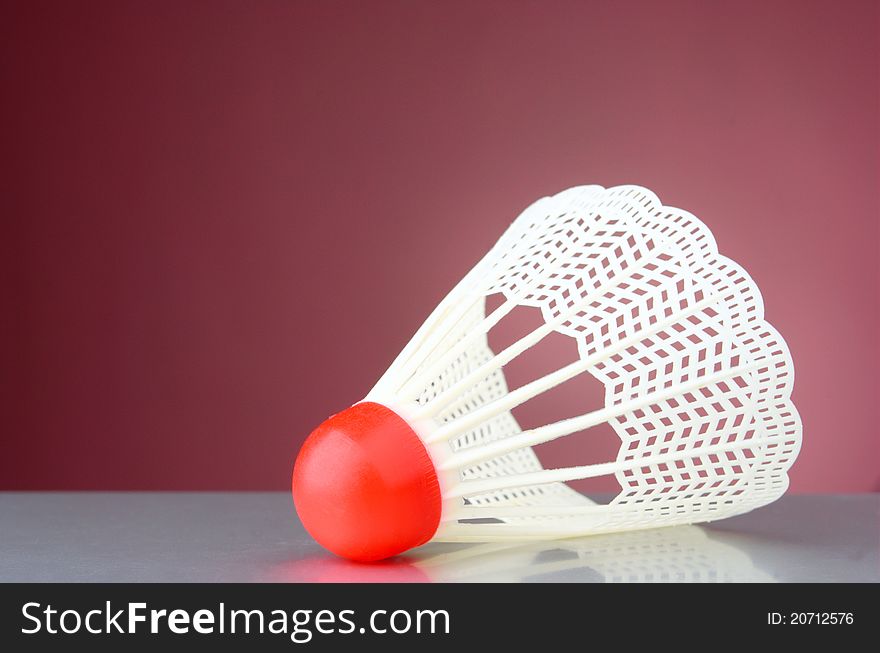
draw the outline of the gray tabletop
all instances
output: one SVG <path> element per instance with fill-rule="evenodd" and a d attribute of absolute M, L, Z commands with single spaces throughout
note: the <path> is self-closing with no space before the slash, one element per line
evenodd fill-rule
<path fill-rule="evenodd" d="M 429 544 L 391 562 L 360 566 L 328 555 L 309 537 L 297 519 L 288 493 L 0 493 L 0 581 L 207 581 L 254 582 L 563 581 L 576 582 L 669 581 L 880 581 L 880 494 L 786 496 L 771 505 L 748 514 L 704 526 L 683 526 L 542 543 L 465 545 Z"/>

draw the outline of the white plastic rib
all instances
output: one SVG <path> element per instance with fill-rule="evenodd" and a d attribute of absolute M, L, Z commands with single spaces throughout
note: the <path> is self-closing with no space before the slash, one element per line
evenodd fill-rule
<path fill-rule="evenodd" d="M 439 466 L 440 470 L 461 469 L 524 447 L 550 441 L 597 425 L 619 416 L 695 390 L 746 374 L 761 367 L 762 363 L 753 363 L 697 378 L 690 382 L 676 385 L 576 417 L 566 419 L 478 447 L 458 452 Z M 547 483 L 556 480 L 572 480 L 614 473 L 619 470 L 614 466 L 619 463 L 602 463 L 598 464 L 555 470 L 544 470 L 530 474 L 521 474 L 509 477 L 500 477 L 477 481 L 462 481 L 443 496 L 455 497 L 486 491 L 472 488 L 481 488 L 480 483 L 494 484 L 505 479 L 503 487 L 510 487 L 512 482 L 516 485 L 531 485 Z M 589 476 L 577 475 L 572 478 L 558 479 L 554 477 L 570 470 L 579 470 L 578 474 L 586 471 Z"/>
<path fill-rule="evenodd" d="M 526 401 L 584 372 L 621 351 L 679 322 L 681 318 L 700 311 L 717 301 L 718 296 L 708 296 L 669 318 L 655 322 L 650 328 L 644 328 L 587 358 L 580 359 L 562 368 L 524 385 L 502 397 L 486 404 L 454 421 L 439 427 L 425 438 L 428 443 L 444 441 L 457 437 L 499 414 L 512 409 Z M 466 377 L 475 376 L 483 378 L 502 364 L 494 363 L 497 356 Z"/>
<path fill-rule="evenodd" d="M 397 395 L 404 400 L 414 401 L 423 389 L 415 380 L 426 378 L 435 378 L 447 368 L 449 364 L 461 355 L 476 339 L 485 335 L 520 303 L 515 299 L 507 299 L 487 316 L 460 340 L 446 353 L 438 359 L 425 370 L 418 370 L 418 375 L 411 376 L 408 381 L 404 383 Z M 478 300 L 484 298 L 480 296 Z"/>
<path fill-rule="evenodd" d="M 421 413 L 435 415 L 459 397 L 463 390 L 500 368 L 540 341 L 581 311 L 586 303 L 595 297 L 600 297 L 633 277 L 670 250 L 669 243 L 656 247 L 636 262 L 626 268 L 624 274 L 614 276 L 607 282 L 590 291 L 578 302 L 573 302 L 551 320 L 541 325 L 515 343 L 509 346 L 471 374 L 456 383 L 431 401 L 429 408 Z M 425 370 L 419 370 L 418 378 L 436 378 L 478 338 L 485 335 L 516 307 L 523 304 L 516 298 L 509 298 L 446 353 Z M 414 400 L 422 388 L 417 387 L 408 391 L 404 391 L 409 381 L 398 395 L 405 400 Z"/>
<path fill-rule="evenodd" d="M 697 450 L 685 449 L 664 454 L 657 454 L 650 457 L 548 470 L 518 475 L 514 478 L 505 476 L 462 482 L 453 488 L 444 498 L 451 498 L 474 495 L 501 489 L 538 485 L 554 482 L 563 482 L 616 474 L 620 472 L 667 463 L 694 457 L 702 457 L 757 447 L 760 443 L 752 439 L 720 445 L 703 447 Z M 502 506 L 487 506 L 468 516 L 479 517 L 519 516 L 545 514 L 591 514 L 597 506 L 587 506 L 553 507 L 547 506 L 506 508 Z M 466 518 L 463 514 L 456 512 L 455 519 Z M 469 507 L 461 508 L 466 514 Z"/>

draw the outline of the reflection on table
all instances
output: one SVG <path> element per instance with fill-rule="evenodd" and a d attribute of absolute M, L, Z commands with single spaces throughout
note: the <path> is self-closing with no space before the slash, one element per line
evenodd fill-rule
<path fill-rule="evenodd" d="M 627 532 L 546 542 L 513 543 L 490 543 L 474 545 L 430 544 L 393 560 L 367 565 L 354 563 L 330 556 L 316 556 L 281 565 L 275 570 L 278 581 L 307 582 L 688 582 L 773 582 L 773 578 L 755 567 L 750 558 L 743 550 L 707 534 L 705 529 L 693 525 Z"/>

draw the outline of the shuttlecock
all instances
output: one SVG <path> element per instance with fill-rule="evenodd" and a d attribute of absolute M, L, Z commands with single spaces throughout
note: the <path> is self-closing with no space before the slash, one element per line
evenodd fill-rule
<path fill-rule="evenodd" d="M 364 400 L 324 421 L 306 440 L 295 463 L 292 486 L 295 505 L 304 526 L 320 544 L 341 556 L 365 561 L 387 558 L 431 540 L 466 542 L 558 538 L 714 520 L 748 511 L 777 499 L 788 487 L 787 471 L 800 449 L 801 423 L 790 398 L 794 373 L 788 349 L 778 333 L 765 321 L 761 295 L 743 268 L 719 254 L 711 232 L 689 212 L 665 206 L 645 188 L 583 186 L 537 201 L 522 213 L 489 252 L 441 302 Z M 510 410 L 581 374 L 590 374 L 605 386 L 605 406 L 571 417 L 522 431 Z M 544 470 L 532 446 L 577 433 L 607 421 L 621 440 L 615 460 Z M 503 367 L 553 332 L 572 337 L 578 346 L 569 364 L 509 391 Z M 540 310 L 543 324 L 496 354 L 489 349 L 487 334 L 520 305 Z M 608 504 L 598 505 L 565 484 L 572 480 L 612 475 L 622 489 Z M 499 293 L 505 300 L 487 315 L 486 298 Z"/>

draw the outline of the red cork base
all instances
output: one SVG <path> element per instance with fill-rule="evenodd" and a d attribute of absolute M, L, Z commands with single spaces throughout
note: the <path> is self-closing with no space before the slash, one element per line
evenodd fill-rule
<path fill-rule="evenodd" d="M 329 418 L 310 434 L 297 457 L 292 478 L 293 497 L 297 512 L 307 531 L 325 548 L 342 557 L 358 561 L 373 561 L 389 558 L 428 541 L 434 535 L 440 522 L 441 496 L 436 471 L 421 439 L 401 417 L 381 404 L 364 401 Z"/>

